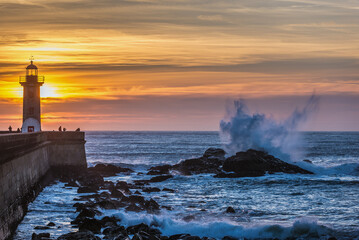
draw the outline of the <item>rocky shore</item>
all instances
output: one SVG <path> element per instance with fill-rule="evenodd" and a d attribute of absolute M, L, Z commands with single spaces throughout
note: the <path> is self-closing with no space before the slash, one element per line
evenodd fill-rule
<path fill-rule="evenodd" d="M 172 178 L 174 174 L 190 175 L 195 174 L 210 173 L 217 177 L 252 177 L 279 172 L 289 173 L 312 174 L 312 173 L 297 166 L 282 161 L 263 152 L 252 150 L 240 153 L 225 159 L 225 152 L 221 149 L 209 148 L 202 157 L 186 160 L 174 165 L 165 165 L 152 167 L 148 170 L 147 175 L 153 175 L 147 180 L 139 180 L 131 182 L 121 181 L 107 181 L 103 178 L 121 174 L 132 174 L 132 169 L 111 165 L 98 164 L 94 167 L 89 168 L 83 173 L 64 176 L 60 176 L 60 181 L 65 182 L 66 187 L 77 188 L 78 197 L 73 200 L 78 201 L 73 206 L 74 210 L 78 213 L 71 223 L 75 231 L 59 236 L 58 240 L 101 239 L 118 240 L 122 239 L 135 240 L 206 240 L 211 238 L 206 237 L 192 236 L 186 233 L 166 236 L 155 226 L 142 223 L 126 227 L 121 224 L 121 219 L 111 216 L 102 216 L 101 210 L 124 210 L 130 212 L 144 212 L 150 214 L 159 214 L 162 208 L 171 212 L 171 206 L 163 206 L 159 204 L 152 198 L 146 198 L 141 194 L 149 192 L 175 192 L 175 189 L 151 187 L 151 183 L 161 182 Z M 55 228 L 56 224 L 51 222 L 44 226 L 36 226 L 35 229 L 41 229 L 46 231 L 39 234 L 33 233 L 32 240 L 55 239 L 45 229 Z M 230 214 L 236 211 L 231 207 L 227 207 L 226 213 Z M 226 235 L 223 240 L 236 239 Z"/>

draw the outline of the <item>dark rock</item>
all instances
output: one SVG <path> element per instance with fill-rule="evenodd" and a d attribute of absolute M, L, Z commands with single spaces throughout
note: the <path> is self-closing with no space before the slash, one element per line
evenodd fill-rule
<path fill-rule="evenodd" d="M 126 201 L 130 203 L 134 203 L 133 204 L 137 203 L 141 205 L 144 205 L 145 203 L 146 202 L 144 197 L 142 196 L 136 195 L 132 195 L 128 197 Z"/>
<path fill-rule="evenodd" d="M 126 193 L 130 193 L 129 184 L 128 186 L 127 182 L 123 181 L 117 181 L 116 186 L 116 188 L 122 190 Z"/>
<path fill-rule="evenodd" d="M 150 200 L 145 202 L 144 207 L 147 211 L 148 212 L 153 213 L 151 212 L 155 212 L 159 210 L 160 210 L 160 206 L 159 205 L 155 200 L 151 199 Z"/>
<path fill-rule="evenodd" d="M 235 213 L 235 210 L 233 208 L 229 206 L 228 208 L 227 206 L 226 213 Z"/>
<path fill-rule="evenodd" d="M 48 226 L 52 227 L 50 226 L 55 226 L 55 223 L 51 222 L 50 222 L 46 225 Z"/>
<path fill-rule="evenodd" d="M 48 226 L 35 226 L 34 229 L 40 230 L 44 230 L 49 229 L 51 228 Z"/>
<path fill-rule="evenodd" d="M 88 171 L 81 175 L 76 178 L 79 183 L 82 185 L 80 186 L 96 186 L 98 187 L 103 185 L 104 183 L 103 175 L 102 177 L 100 173 Z"/>
<path fill-rule="evenodd" d="M 79 231 L 90 231 L 94 233 L 100 233 L 102 225 L 100 220 L 95 219 L 91 218 L 84 218 L 79 224 L 78 223 Z"/>
<path fill-rule="evenodd" d="M 134 194 L 141 195 L 141 194 L 137 189 Z"/>
<path fill-rule="evenodd" d="M 156 192 L 160 192 L 161 190 L 159 188 L 155 187 L 146 187 L 148 188 L 143 188 L 143 192 L 149 192 L 147 193 Z"/>
<path fill-rule="evenodd" d="M 34 240 L 40 240 L 49 239 L 50 237 L 50 233 L 38 233 L 40 234 L 33 233 L 31 239 Z"/>
<path fill-rule="evenodd" d="M 107 200 L 103 200 L 96 202 L 96 205 L 102 208 L 107 209 L 117 209 L 121 207 L 124 207 L 125 205 L 126 204 L 119 202 L 121 201 L 115 200 L 110 199 L 112 200 L 105 199 Z"/>
<path fill-rule="evenodd" d="M 148 170 L 151 170 L 146 174 L 149 175 L 156 175 L 169 174 L 169 172 L 172 167 L 171 165 L 163 165 L 159 166 L 152 167 Z"/>
<path fill-rule="evenodd" d="M 137 225 L 131 226 L 130 226 L 126 229 L 128 234 L 133 234 L 143 232 L 145 232 L 151 235 L 160 235 L 161 233 L 158 229 L 152 228 L 147 225 L 147 224 L 142 223 Z"/>
<path fill-rule="evenodd" d="M 238 238 L 236 238 L 229 236 L 225 236 L 221 239 L 224 240 L 238 240 Z"/>
<path fill-rule="evenodd" d="M 173 235 L 169 237 L 169 240 L 180 240 L 185 238 L 186 237 L 191 236 L 188 234 L 175 234 L 177 235 Z"/>
<path fill-rule="evenodd" d="M 129 206 L 124 209 L 127 211 L 138 212 L 142 211 L 142 208 L 141 208 L 135 204 L 130 204 Z"/>
<path fill-rule="evenodd" d="M 120 220 L 118 219 L 117 218 L 112 216 L 113 217 L 106 216 L 102 218 L 101 221 L 102 226 L 110 226 L 115 227 L 113 226 L 117 227 L 117 222 Z"/>
<path fill-rule="evenodd" d="M 246 177 L 259 176 L 263 175 L 267 172 L 271 173 L 280 172 L 289 173 L 314 174 L 311 172 L 294 165 L 287 163 L 264 152 L 251 149 L 245 152 L 239 152 L 235 155 L 230 157 L 225 160 L 223 166 L 223 170 L 229 172 L 234 172 L 238 174 L 242 177 Z"/>
<path fill-rule="evenodd" d="M 79 187 L 77 191 L 77 193 L 91 193 L 95 192 L 95 194 L 98 190 L 98 187 L 94 186 L 82 186 L 84 187 Z"/>
<path fill-rule="evenodd" d="M 66 182 L 65 187 L 79 187 L 78 183 L 74 180 L 72 179 L 67 183 Z"/>
<path fill-rule="evenodd" d="M 98 164 L 94 167 L 88 168 L 89 171 L 94 172 L 100 173 L 101 175 L 106 177 L 111 176 L 115 176 L 116 174 L 125 172 L 128 173 L 132 172 L 134 171 L 128 168 L 124 168 L 117 166 L 109 164 Z"/>
<path fill-rule="evenodd" d="M 134 234 L 134 236 L 132 238 L 132 240 L 143 240 L 142 236 L 138 233 Z"/>
<path fill-rule="evenodd" d="M 225 160 L 225 156 L 226 152 L 222 149 L 218 148 L 211 148 L 207 149 L 203 155 L 203 157 L 210 159 L 217 159 L 223 161 Z"/>
<path fill-rule="evenodd" d="M 250 172 L 237 173 L 233 173 L 221 172 L 219 173 L 214 176 L 216 178 L 232 178 L 249 177 L 257 177 L 264 176 L 265 174 L 265 172 L 252 171 Z"/>
<path fill-rule="evenodd" d="M 307 159 L 305 159 L 302 161 L 312 164 L 312 161 Z"/>
<path fill-rule="evenodd" d="M 206 173 L 219 173 L 220 171 L 219 169 L 223 162 L 220 160 L 216 158 L 215 158 L 199 157 L 201 158 L 197 158 L 185 160 L 173 166 L 172 169 L 180 172 L 185 175 L 199 174 Z"/>
<path fill-rule="evenodd" d="M 162 191 L 165 191 L 173 193 L 175 192 L 175 190 L 167 188 L 163 188 Z"/>
<path fill-rule="evenodd" d="M 162 176 L 157 176 L 153 177 L 148 181 L 151 182 L 161 182 L 166 180 L 170 178 L 174 178 L 173 177 L 172 175 L 160 175 Z"/>
<path fill-rule="evenodd" d="M 201 240 L 201 238 L 197 236 L 186 236 L 182 239 L 185 240 Z"/>
<path fill-rule="evenodd" d="M 127 236 L 127 234 L 126 229 L 122 226 L 117 226 L 113 227 L 109 227 L 103 230 L 102 234 L 106 235 L 107 236 L 106 238 L 112 237 L 109 239 L 113 239 L 117 237 L 117 238 L 121 236 L 123 237 Z"/>
<path fill-rule="evenodd" d="M 62 235 L 57 239 L 60 240 L 94 240 L 101 240 L 100 238 L 94 235 L 94 233 L 88 231 L 86 232 L 73 232 L 66 234 Z"/>
<path fill-rule="evenodd" d="M 124 197 L 124 194 L 120 191 L 116 189 L 112 189 L 111 192 L 111 197 L 117 198 L 121 198 Z"/>

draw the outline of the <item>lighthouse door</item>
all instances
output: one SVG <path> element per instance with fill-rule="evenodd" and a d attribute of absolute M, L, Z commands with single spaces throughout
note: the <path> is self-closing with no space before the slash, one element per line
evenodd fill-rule
<path fill-rule="evenodd" d="M 34 132 L 34 126 L 28 126 L 28 132 Z"/>

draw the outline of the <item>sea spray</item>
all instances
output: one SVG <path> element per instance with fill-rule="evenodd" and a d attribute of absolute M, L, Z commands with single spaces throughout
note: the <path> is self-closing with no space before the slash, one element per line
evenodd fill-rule
<path fill-rule="evenodd" d="M 251 114 L 244 99 L 234 101 L 232 106 L 227 107 L 227 114 L 224 119 L 220 122 L 220 132 L 224 147 L 227 153 L 231 155 L 239 151 L 244 151 L 249 149 L 253 149 L 265 151 L 284 160 L 290 160 L 295 161 L 302 157 L 301 148 L 301 136 L 298 130 L 301 125 L 306 122 L 311 115 L 318 110 L 319 97 L 318 97 L 313 94 L 308 100 L 304 108 L 300 109 L 296 108 L 290 116 L 285 121 L 277 121 L 269 117 L 264 114 L 258 113 Z"/>

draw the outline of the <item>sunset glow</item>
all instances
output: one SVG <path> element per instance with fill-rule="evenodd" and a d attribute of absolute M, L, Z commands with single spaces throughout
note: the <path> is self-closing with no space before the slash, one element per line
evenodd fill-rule
<path fill-rule="evenodd" d="M 69 1 L 12 1 L 0 0 L 0 58 L 0 127 L 6 128 L 10 125 L 21 126 L 21 87 L 18 83 L 18 77 L 24 75 L 29 56 L 33 55 L 40 74 L 45 76 L 45 83 L 41 88 L 43 103 L 44 128 L 51 129 L 65 121 L 69 128 L 81 127 L 91 130 L 113 129 L 126 130 L 217 130 L 219 121 L 224 116 L 226 100 L 242 97 L 247 98 L 254 111 L 264 111 L 278 118 L 288 114 L 314 92 L 322 97 L 320 111 L 308 129 L 323 130 L 359 130 L 357 123 L 359 119 L 358 40 L 359 10 L 352 1 L 273 1 L 270 5 L 259 1 L 171 1 L 166 3 L 159 1 L 93 1 L 89 0 Z M 331 112 L 338 112 L 332 117 Z"/>

